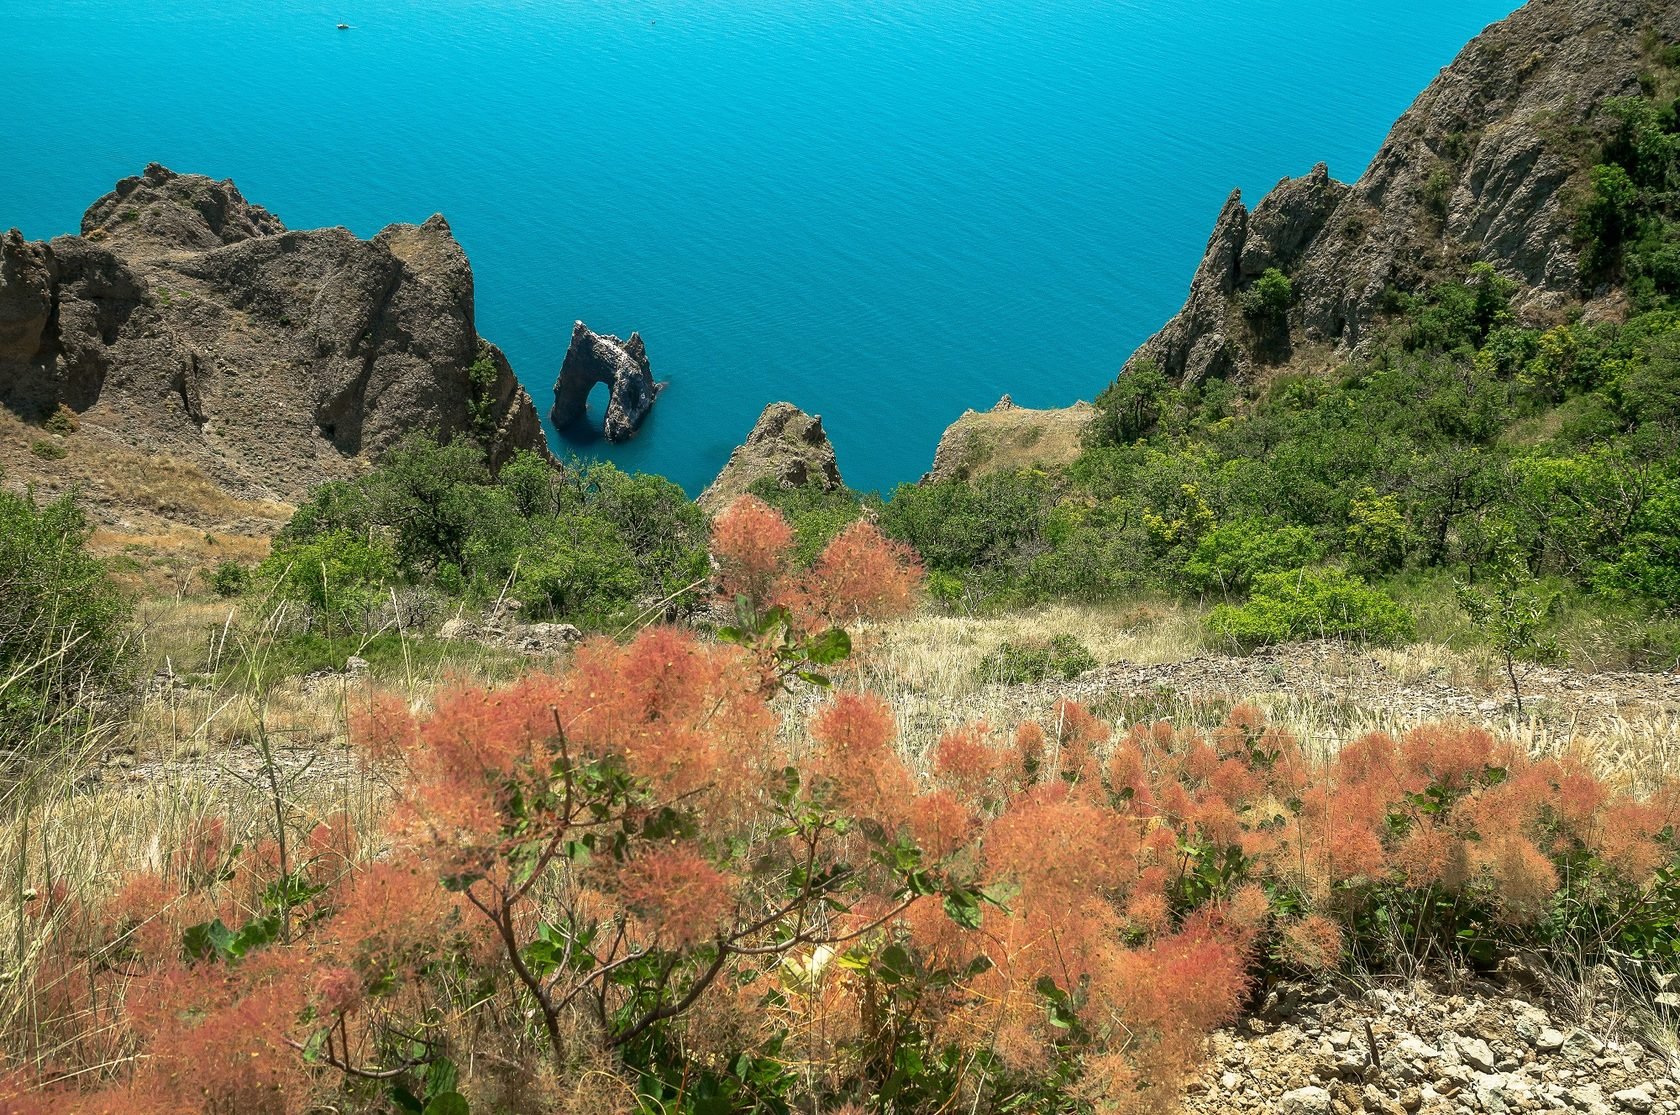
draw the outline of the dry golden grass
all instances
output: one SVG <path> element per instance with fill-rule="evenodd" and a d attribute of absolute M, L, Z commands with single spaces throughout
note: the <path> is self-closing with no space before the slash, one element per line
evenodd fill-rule
<path fill-rule="evenodd" d="M 977 720 L 1005 727 L 1027 716 L 1040 715 L 1050 702 L 1043 692 L 985 683 L 976 673 L 982 659 L 1006 641 L 1072 635 L 1087 647 L 1100 664 L 1178 662 L 1202 650 L 1201 612 L 1184 606 L 1142 603 L 1123 607 L 1083 607 L 1052 605 L 1022 612 L 985 616 L 962 616 L 925 613 L 859 633 L 856 681 L 887 698 L 896 710 L 903 744 L 912 755 L 921 755 L 949 726 Z"/>
<path fill-rule="evenodd" d="M 289 519 L 294 508 L 283 502 L 260 499 L 242 499 L 223 489 L 191 462 L 168 454 L 143 452 L 102 428 L 95 420 L 85 419 L 77 431 L 61 436 L 25 422 L 8 410 L 0 407 L 0 471 L 9 487 L 33 487 L 46 495 L 79 489 L 92 516 L 138 537 L 172 534 L 176 528 L 189 525 L 203 531 L 262 537 L 275 531 Z M 37 446 L 49 447 L 46 452 L 63 456 L 43 456 Z"/>
<path fill-rule="evenodd" d="M 1120 727 L 1164 718 L 1185 726 L 1215 727 L 1237 701 L 1255 704 L 1273 721 L 1325 755 L 1367 731 L 1402 732 L 1427 720 L 1466 716 L 1498 733 L 1523 742 L 1534 754 L 1574 754 L 1637 789 L 1680 773 L 1680 708 L 1635 691 L 1619 696 L 1616 681 L 1589 674 L 1569 675 L 1563 680 L 1594 691 L 1595 701 L 1569 701 L 1569 688 L 1545 691 L 1518 714 L 1511 705 L 1503 665 L 1484 647 L 1461 651 L 1439 644 L 1391 649 L 1325 647 L 1314 661 L 1311 677 L 1288 656 L 1272 661 L 1232 659 L 1203 642 L 1203 611 L 1170 602 L 1116 608 L 1056 606 L 985 617 L 924 614 L 861 633 L 855 681 L 886 696 L 896 711 L 905 749 L 920 756 L 952 725 L 981 719 L 999 728 L 1046 715 L 1061 696 L 1078 700 Z M 1024 687 L 989 683 L 977 674 L 981 660 L 1005 641 L 1040 640 L 1066 634 L 1086 645 L 1101 667 L 1183 665 L 1180 671 L 1127 670 L 1122 678 L 1092 674 L 1071 683 L 1055 679 Z M 1456 701 L 1447 713 L 1433 697 L 1443 687 Z M 1165 680 L 1139 682 L 1159 672 Z"/>
<path fill-rule="evenodd" d="M 1079 403 L 1067 408 L 1041 410 L 1013 407 L 982 412 L 968 412 L 951 425 L 942 436 L 933 471 L 937 479 L 977 479 L 992 473 L 1027 468 L 1061 467 L 1070 464 L 1082 451 L 1082 434 L 1096 410 L 1087 403 Z"/>

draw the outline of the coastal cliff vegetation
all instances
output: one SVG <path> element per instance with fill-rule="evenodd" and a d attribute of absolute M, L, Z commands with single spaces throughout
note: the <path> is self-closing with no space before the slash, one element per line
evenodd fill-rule
<path fill-rule="evenodd" d="M 547 456 L 507 362 L 473 331 L 465 263 L 441 219 L 375 239 L 305 237 L 315 253 L 359 254 L 449 306 L 471 396 L 440 436 L 367 419 L 383 450 L 363 468 L 337 456 L 262 546 L 240 546 L 196 525 L 152 537 L 95 528 L 84 496 L 0 493 L 0 1112 L 140 1112 L 995 1113 L 1169 1112 L 1204 1074 L 1208 1035 L 1304 987 L 1355 988 L 1398 976 L 1496 980 L 1543 964 L 1537 983 L 1577 990 L 1583 1027 L 1613 984 L 1617 1026 L 1672 1054 L 1680 973 L 1680 782 L 1674 769 L 1680 629 L 1680 48 L 1653 38 L 1637 93 L 1598 104 L 1565 189 L 1574 273 L 1567 298 L 1543 298 L 1489 260 L 1445 259 L 1418 283 L 1385 286 L 1357 343 L 1297 360 L 1290 340 L 1316 284 L 1274 251 L 1227 292 L 1243 336 L 1243 374 L 1189 374 L 1144 350 L 1097 399 L 1071 460 L 862 494 L 843 488 L 820 422 L 785 404 L 767 411 L 761 449 L 701 506 L 666 479 Z M 1443 227 L 1454 219 L 1462 136 L 1413 199 Z M 1385 1112 L 1403 1096 L 1370 1029 L 1371 1065 L 1343 1065 Z M 30 476 L 66 458 L 44 426 Z M 1347 190 L 1318 175 L 1299 188 L 1334 202 Z M 387 337 L 391 366 L 419 357 Z M 422 274 L 457 278 L 444 300 Z"/>

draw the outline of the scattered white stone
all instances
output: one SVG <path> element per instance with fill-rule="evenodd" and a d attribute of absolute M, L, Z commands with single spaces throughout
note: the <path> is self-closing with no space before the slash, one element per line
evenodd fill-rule
<path fill-rule="evenodd" d="M 1460 1036 L 1455 1043 L 1459 1054 L 1467 1064 L 1483 1073 L 1491 1073 L 1495 1068 L 1495 1058 L 1487 1043 L 1480 1039 Z"/>
<path fill-rule="evenodd" d="M 1613 1093 L 1611 1098 L 1622 1108 L 1640 1115 L 1651 1110 L 1655 1101 L 1651 1093 L 1649 1085 L 1641 1085 Z"/>
<path fill-rule="evenodd" d="M 1329 1092 L 1321 1087 L 1312 1086 L 1300 1088 L 1286 1093 L 1280 1097 L 1278 1111 L 1280 1115 L 1333 1115 L 1332 1098 Z"/>

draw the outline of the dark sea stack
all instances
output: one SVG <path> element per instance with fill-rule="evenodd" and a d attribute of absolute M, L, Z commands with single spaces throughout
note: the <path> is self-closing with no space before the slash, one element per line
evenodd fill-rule
<path fill-rule="evenodd" d="M 1322 164 L 1305 177 L 1283 180 L 1250 212 L 1234 192 L 1221 211 L 1183 308 L 1127 362 L 1149 359 L 1176 382 L 1248 376 L 1258 368 L 1307 356 L 1331 363 L 1357 350 L 1381 321 L 1391 292 L 1415 292 L 1442 278 L 1462 278 L 1472 263 L 1485 262 L 1522 285 L 1517 309 L 1542 315 L 1577 298 L 1580 272 L 1569 186 L 1580 162 L 1580 138 L 1602 132 L 1601 106 L 1607 98 L 1638 93 L 1647 33 L 1680 27 L 1680 6 L 1673 0 L 1533 0 L 1474 39 L 1398 120 L 1364 174 L 1351 186 L 1334 181 Z M 1260 331 L 1242 314 L 1243 295 L 1269 267 L 1289 277 L 1295 295 L 1286 320 Z"/>
<path fill-rule="evenodd" d="M 784 489 L 796 489 L 814 485 L 828 491 L 843 486 L 834 450 L 823 428 L 820 416 L 811 416 L 789 402 L 775 402 L 765 408 L 744 443 L 735 450 L 724 468 L 696 502 L 709 511 L 717 511 L 762 479 L 768 478 Z"/>
<path fill-rule="evenodd" d="M 82 424 L 136 448 L 188 460 L 226 490 L 242 496 L 295 500 L 323 480 L 348 477 L 410 431 L 476 438 L 497 465 L 522 448 L 548 455 L 538 412 L 499 350 L 476 333 L 473 278 L 469 263 L 442 215 L 418 225 L 394 224 L 367 241 L 343 229 L 289 230 L 273 214 L 246 201 L 233 182 L 177 173 L 155 164 L 125 180 L 86 211 L 81 234 L 32 244 L 13 231 L 0 240 L 0 404 L 34 420 L 64 405 L 81 415 Z"/>
<path fill-rule="evenodd" d="M 653 379 L 643 340 L 634 331 L 628 340 L 593 332 L 581 321 L 577 321 L 555 387 L 555 399 L 551 416 L 556 428 L 564 429 L 581 421 L 586 413 L 588 394 L 598 382 L 609 386 L 609 400 L 601 433 L 611 442 L 623 442 L 634 436 L 666 384 Z"/>

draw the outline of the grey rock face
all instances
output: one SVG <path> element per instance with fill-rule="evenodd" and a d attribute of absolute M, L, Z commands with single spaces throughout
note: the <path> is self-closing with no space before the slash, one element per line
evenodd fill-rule
<path fill-rule="evenodd" d="M 555 387 L 555 401 L 551 416 L 557 428 L 571 425 L 584 417 L 589 391 L 598 383 L 608 384 L 610 395 L 603 427 L 604 436 L 613 443 L 628 440 L 638 429 L 666 384 L 654 381 L 643 341 L 634 331 L 628 340 L 594 333 L 581 321 L 577 321 Z"/>
<path fill-rule="evenodd" d="M 775 402 L 765 408 L 745 442 L 734 451 L 724 469 L 699 498 L 698 503 L 709 511 L 717 510 L 745 492 L 756 481 L 768 477 L 784 488 L 801 488 L 814 484 L 828 491 L 843 486 L 834 451 L 818 416 L 810 416 L 789 402 Z"/>
<path fill-rule="evenodd" d="M 0 238 L 0 362 L 20 362 L 33 358 L 53 310 L 51 257 L 44 245 L 25 242 L 19 232 L 13 230 Z"/>
<path fill-rule="evenodd" d="M 522 447 L 548 453 L 538 412 L 499 351 L 475 333 L 473 273 L 441 215 L 418 225 L 393 225 L 366 242 L 343 229 L 287 231 L 276 217 L 244 200 L 235 185 L 154 166 L 96 202 L 83 219 L 84 234 L 31 245 L 14 232 L 0 241 L 0 403 L 28 417 L 40 417 L 62 403 L 129 444 L 190 459 L 231 492 L 290 500 L 324 479 L 351 475 L 358 456 L 373 456 L 412 430 L 478 437 L 497 465 Z"/>
<path fill-rule="evenodd" d="M 111 241 L 144 244 L 158 250 L 181 249 L 209 249 L 248 239 L 283 234 L 285 226 L 264 208 L 249 204 L 231 180 L 217 182 L 200 175 L 180 175 L 156 163 L 149 164 L 143 175 L 122 179 L 112 192 L 97 200 L 85 213 L 80 226 L 84 237 L 98 233 Z"/>
<path fill-rule="evenodd" d="M 1459 277 L 1471 262 L 1485 261 L 1524 285 L 1521 308 L 1538 311 L 1567 302 L 1578 293 L 1578 261 L 1565 189 L 1581 163 L 1580 136 L 1594 134 L 1603 100 L 1637 91 L 1645 30 L 1680 27 L 1680 6 L 1672 0 L 1534 0 L 1472 41 L 1399 120 L 1364 174 L 1351 186 L 1333 181 L 1322 164 L 1305 177 L 1283 181 L 1249 213 L 1235 193 L 1223 207 L 1183 309 L 1130 358 L 1155 360 L 1166 374 L 1183 382 L 1249 373 L 1255 365 L 1285 360 L 1301 342 L 1354 351 L 1381 320 L 1387 290 L 1414 291 L 1441 277 Z M 1240 294 L 1268 266 L 1289 274 L 1296 292 L 1283 344 L 1261 342 L 1239 313 Z"/>

